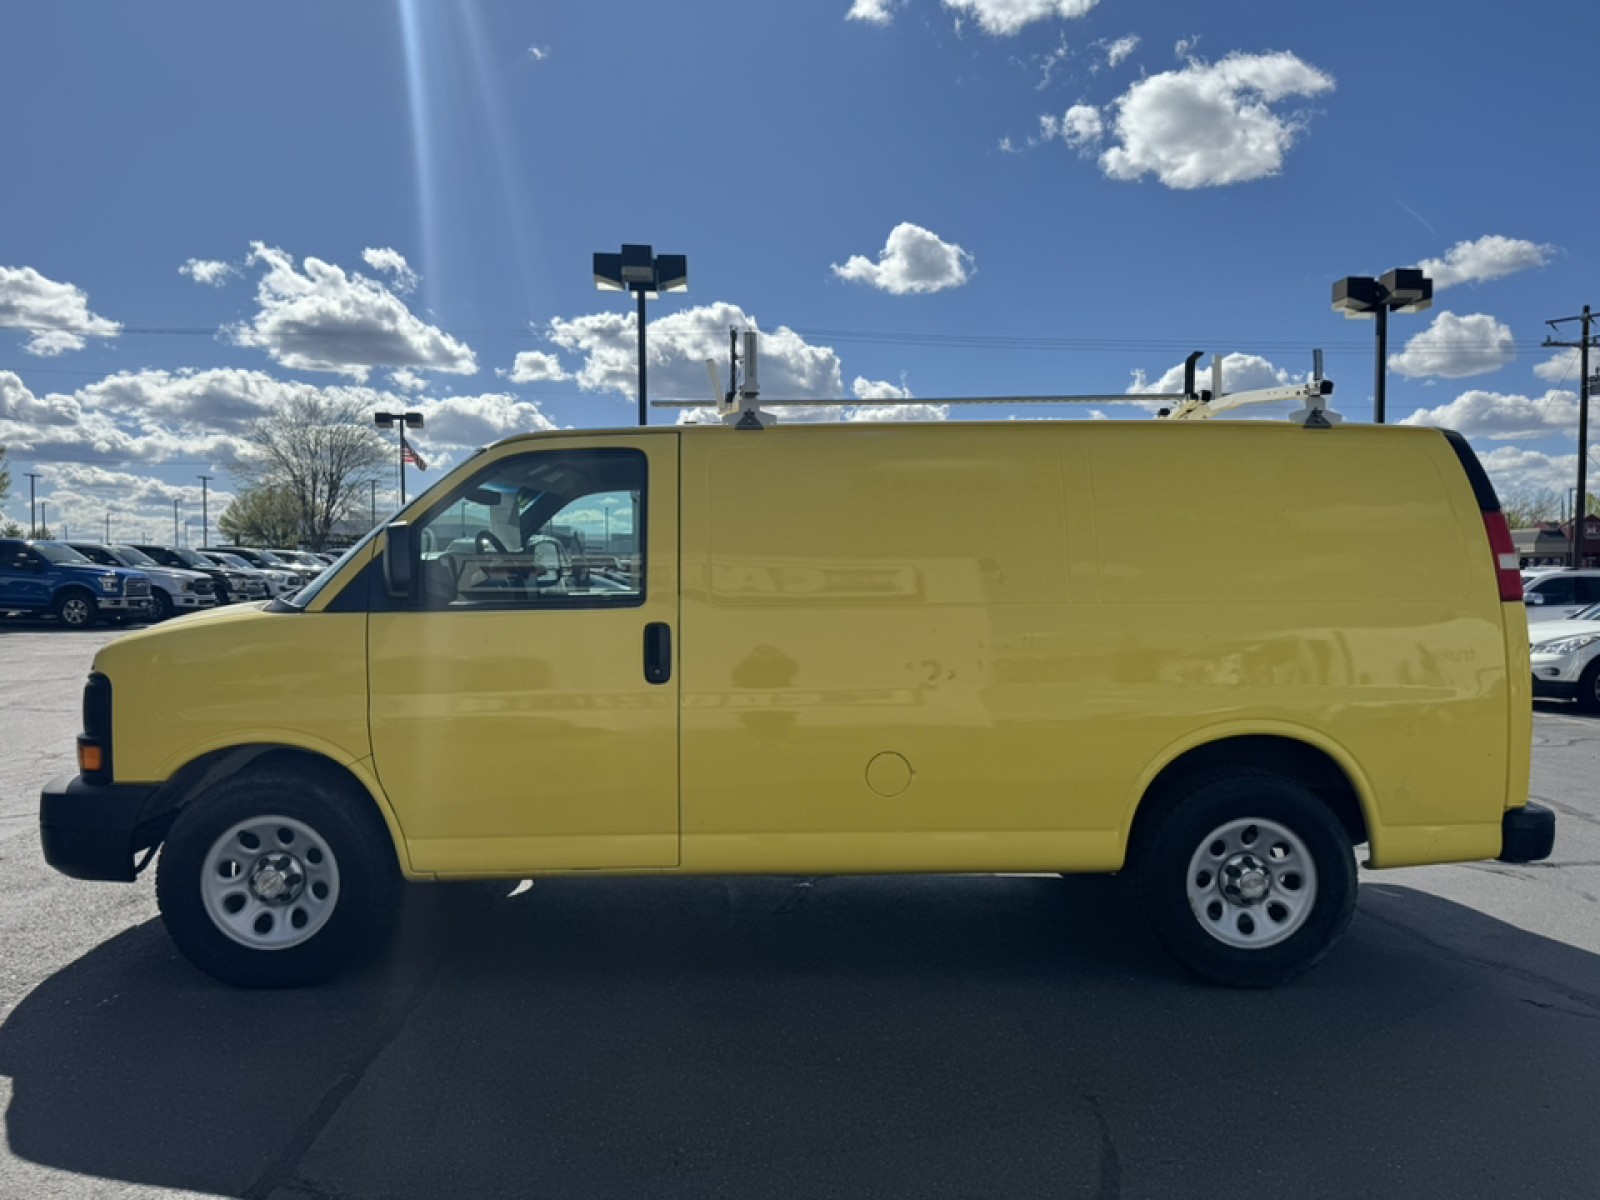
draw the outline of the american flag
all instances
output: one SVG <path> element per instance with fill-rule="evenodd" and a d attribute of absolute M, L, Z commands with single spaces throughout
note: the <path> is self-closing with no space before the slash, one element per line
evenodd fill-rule
<path fill-rule="evenodd" d="M 414 466 L 419 470 L 427 471 L 427 464 L 402 436 L 402 459 L 406 464 Z"/>

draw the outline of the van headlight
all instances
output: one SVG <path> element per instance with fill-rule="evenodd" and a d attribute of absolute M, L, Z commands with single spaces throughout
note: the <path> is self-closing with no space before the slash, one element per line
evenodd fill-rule
<path fill-rule="evenodd" d="M 1600 633 L 1575 636 L 1557 641 L 1541 643 L 1534 646 L 1533 651 L 1540 654 L 1566 656 L 1575 653 L 1600 639 Z"/>

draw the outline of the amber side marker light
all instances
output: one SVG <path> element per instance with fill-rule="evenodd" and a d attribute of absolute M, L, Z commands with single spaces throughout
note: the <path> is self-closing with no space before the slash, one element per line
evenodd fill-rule
<path fill-rule="evenodd" d="M 95 773 L 103 770 L 103 751 L 100 746 L 80 744 L 77 748 L 78 764 L 81 773 Z"/>

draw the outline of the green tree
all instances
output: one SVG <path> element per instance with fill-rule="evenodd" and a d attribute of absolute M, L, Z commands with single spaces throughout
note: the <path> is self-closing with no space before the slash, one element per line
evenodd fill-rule
<path fill-rule="evenodd" d="M 294 496 L 284 487 L 272 484 L 258 484 L 241 489 L 218 518 L 217 527 L 229 543 L 243 546 L 280 547 L 290 546 L 298 539 L 301 526 L 301 514 Z"/>
<path fill-rule="evenodd" d="M 11 476 L 7 456 L 7 447 L 0 443 L 0 504 L 8 498 L 11 484 Z"/>
<path fill-rule="evenodd" d="M 17 538 L 22 538 L 26 536 L 26 532 L 20 524 L 11 520 L 6 520 L 0 527 L 0 537 Z"/>
<path fill-rule="evenodd" d="M 371 423 L 371 411 L 361 400 L 308 391 L 291 397 L 269 416 L 255 423 L 251 431 L 252 456 L 237 469 L 251 487 L 265 488 L 292 501 L 296 522 L 290 535 L 270 544 L 303 545 L 319 551 L 326 545 L 335 522 L 358 513 L 370 482 L 379 477 L 389 463 L 389 448 Z"/>

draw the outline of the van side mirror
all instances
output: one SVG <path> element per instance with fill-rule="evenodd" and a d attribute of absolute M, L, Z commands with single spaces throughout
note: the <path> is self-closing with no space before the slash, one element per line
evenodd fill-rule
<path fill-rule="evenodd" d="M 416 549 L 412 526 L 406 521 L 396 521 L 389 524 L 386 529 L 387 541 L 383 562 L 383 573 L 386 590 L 391 597 L 398 599 L 409 599 L 413 593 L 415 580 Z"/>

